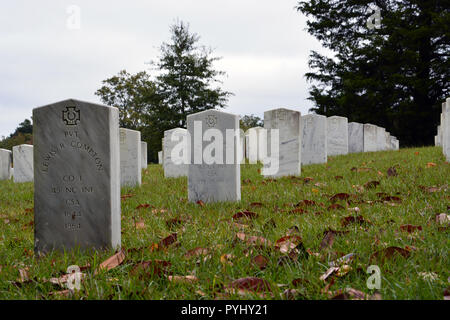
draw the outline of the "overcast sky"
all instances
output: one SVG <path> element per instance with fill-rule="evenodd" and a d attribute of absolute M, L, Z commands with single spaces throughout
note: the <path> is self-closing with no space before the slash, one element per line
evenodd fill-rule
<path fill-rule="evenodd" d="M 177 18 L 190 24 L 190 30 L 201 37 L 200 44 L 212 47 L 216 56 L 224 57 L 216 65 L 218 69 L 228 72 L 222 88 L 235 94 L 229 101 L 226 111 L 240 115 L 253 114 L 263 117 L 264 111 L 278 107 L 285 107 L 298 110 L 305 114 L 312 105 L 308 100 L 308 85 L 304 76 L 308 69 L 307 61 L 310 50 L 321 50 L 321 44 L 305 32 L 306 18 L 294 10 L 297 0 L 145 0 L 102 0 L 88 1 L 38 0 L 15 0 L 0 2 L 0 137 L 9 135 L 26 118 L 31 118 L 32 108 L 68 98 L 74 98 L 94 102 L 101 102 L 94 93 L 101 85 L 101 81 L 124 69 L 133 73 L 149 69 L 147 62 L 157 57 L 159 45 L 170 38 L 169 27 Z M 80 8 L 80 29 L 70 29 L 67 25 L 75 26 L 66 10 L 73 4 Z"/>

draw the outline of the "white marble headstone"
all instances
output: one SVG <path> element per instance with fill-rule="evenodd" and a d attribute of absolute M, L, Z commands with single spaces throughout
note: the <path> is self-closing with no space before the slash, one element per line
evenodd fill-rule
<path fill-rule="evenodd" d="M 162 165 L 163 163 L 163 153 L 164 152 L 160 151 L 158 153 L 158 164 Z"/>
<path fill-rule="evenodd" d="M 303 165 L 326 163 L 327 161 L 327 117 L 322 115 L 313 114 L 309 114 L 301 117 L 302 139 L 301 161 Z"/>
<path fill-rule="evenodd" d="M 236 143 L 239 138 L 239 116 L 215 110 L 208 110 L 187 116 L 187 125 L 190 141 L 190 150 L 188 172 L 188 198 L 190 202 L 202 201 L 206 203 L 211 202 L 240 201 L 241 197 L 240 170 L 240 165 L 238 157 L 238 144 Z"/>
<path fill-rule="evenodd" d="M 348 135 L 349 153 L 357 153 L 364 152 L 364 125 L 360 123 L 355 122 L 351 122 L 349 123 L 348 124 Z"/>
<path fill-rule="evenodd" d="M 141 141 L 141 161 L 142 169 L 147 169 L 148 163 L 147 143 L 148 142 Z"/>
<path fill-rule="evenodd" d="M 34 180 L 33 163 L 33 145 L 22 144 L 24 145 L 14 146 L 13 151 L 14 175 L 14 182 L 19 183 L 27 182 L 31 182 Z"/>
<path fill-rule="evenodd" d="M 248 129 L 246 134 L 248 137 L 247 141 L 248 141 L 247 149 L 248 159 L 250 164 L 256 164 L 257 162 L 262 160 L 262 155 L 260 154 L 266 150 L 260 150 L 261 140 L 262 139 L 261 134 L 262 127 L 256 127 Z"/>
<path fill-rule="evenodd" d="M 262 173 L 264 176 L 268 176 L 276 178 L 286 176 L 297 176 L 301 174 L 301 159 L 302 143 L 301 116 L 300 112 L 288 109 L 281 108 L 264 112 L 264 127 L 267 137 L 266 148 L 268 157 L 278 159 L 278 169 L 270 173 L 269 167 L 273 167 L 273 163 L 267 163 L 263 158 L 264 166 Z M 278 138 L 275 134 L 273 130 L 278 130 Z"/>
<path fill-rule="evenodd" d="M 11 178 L 11 174 L 12 152 L 9 150 L 4 149 L 0 149 L 0 180 L 8 180 Z"/>
<path fill-rule="evenodd" d="M 386 132 L 385 128 L 379 127 L 377 125 L 377 151 L 384 151 L 386 146 Z"/>
<path fill-rule="evenodd" d="M 163 151 L 164 161 L 163 159 L 164 176 L 167 178 L 172 178 L 183 177 L 188 175 L 188 166 L 185 161 L 181 161 L 185 157 L 189 157 L 183 153 L 188 151 L 188 143 L 187 130 L 182 128 L 173 128 L 175 129 L 168 130 L 164 132 L 164 147 Z"/>
<path fill-rule="evenodd" d="M 450 98 L 446 98 L 446 102 L 443 103 L 442 110 L 443 113 L 441 126 L 442 128 L 442 145 L 443 153 L 446 158 L 447 161 L 450 161 Z"/>
<path fill-rule="evenodd" d="M 35 244 L 35 251 L 39 253 L 54 250 L 63 250 L 76 248 L 91 249 L 118 248 L 121 242 L 120 173 L 119 132 L 119 111 L 115 108 L 71 99 L 33 109 L 34 163 L 35 180 L 34 184 Z"/>
<path fill-rule="evenodd" d="M 120 168 L 121 186 L 133 187 L 141 185 L 142 180 L 141 169 L 142 171 L 141 156 L 141 134 L 139 131 L 122 128 L 121 127 L 119 132 L 120 150 Z"/>
<path fill-rule="evenodd" d="M 343 155 L 348 154 L 348 119 L 344 117 L 337 116 L 327 117 L 327 155 L 330 156 Z"/>
<path fill-rule="evenodd" d="M 364 128 L 363 126 L 364 131 L 363 135 L 364 143 L 364 152 L 374 152 L 378 151 L 377 146 L 377 126 L 372 124 L 364 124 Z"/>

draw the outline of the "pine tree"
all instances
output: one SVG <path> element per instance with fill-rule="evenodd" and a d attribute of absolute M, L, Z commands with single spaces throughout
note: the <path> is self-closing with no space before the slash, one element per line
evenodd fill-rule
<path fill-rule="evenodd" d="M 441 103 L 450 93 L 450 36 L 450 7 L 448 1 L 386 0 L 374 1 L 332 0 L 305 0 L 298 3 L 297 9 L 308 17 L 307 30 L 319 40 L 324 47 L 334 52 L 334 57 L 328 57 L 315 52 L 311 52 L 309 64 L 312 71 L 305 75 L 311 82 L 310 99 L 316 104 L 312 111 L 325 115 L 339 115 L 348 117 L 350 121 L 371 123 L 382 126 L 399 138 L 403 145 L 432 145 L 441 109 Z M 368 24 L 378 7 L 382 23 L 374 27 Z"/>
<path fill-rule="evenodd" d="M 158 62 L 152 62 L 160 72 L 157 78 L 159 93 L 162 97 L 165 104 L 167 104 L 172 111 L 179 127 L 184 127 L 187 115 L 209 109 L 226 107 L 225 106 L 231 93 L 223 90 L 219 87 L 212 88 L 212 84 L 221 83 L 217 77 L 227 75 L 222 71 L 214 70 L 213 63 L 221 58 L 211 57 L 212 49 L 197 45 L 200 38 L 196 33 L 190 33 L 188 25 L 178 20 L 171 28 L 171 43 L 163 43 L 160 49 L 161 55 Z"/>

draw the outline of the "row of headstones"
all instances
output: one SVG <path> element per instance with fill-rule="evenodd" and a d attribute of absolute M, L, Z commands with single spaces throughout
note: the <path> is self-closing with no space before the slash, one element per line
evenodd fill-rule
<path fill-rule="evenodd" d="M 447 98 L 445 102 L 442 103 L 442 111 L 440 117 L 440 124 L 437 128 L 437 134 L 435 137 L 435 145 L 442 147 L 443 153 L 447 161 L 450 161 L 450 98 Z"/>
<path fill-rule="evenodd" d="M 141 185 L 141 169 L 146 169 L 148 161 L 147 154 L 147 143 L 141 140 L 141 133 L 138 131 L 120 128 L 120 160 L 121 186 L 137 186 Z M 4 149 L 0 149 L 0 180 L 8 180 L 12 178 L 16 183 L 31 182 L 34 180 L 33 160 L 33 145 L 22 144 L 22 145 L 14 146 L 12 151 Z"/>
<path fill-rule="evenodd" d="M 34 145 L 32 158 L 28 158 L 33 167 L 34 177 L 34 207 L 35 249 L 38 253 L 56 249 L 62 250 L 78 247 L 84 249 L 112 247 L 121 247 L 121 184 L 127 176 L 128 158 L 141 170 L 140 158 L 142 153 L 139 133 L 119 128 L 119 113 L 117 108 L 94 104 L 71 99 L 33 109 L 34 130 L 33 135 Z M 187 116 L 187 131 L 190 137 L 189 162 L 186 166 L 188 171 L 188 198 L 190 202 L 210 202 L 239 201 L 241 197 L 240 163 L 237 143 L 234 143 L 235 136 L 228 136 L 228 130 L 236 132 L 239 128 L 239 116 L 215 110 L 208 110 Z M 268 146 L 276 145 L 279 151 L 274 157 L 279 159 L 279 169 L 271 176 L 300 175 L 302 144 L 300 113 L 292 110 L 279 109 L 265 112 L 265 129 L 279 129 L 279 139 L 274 138 L 272 142 L 270 133 L 267 138 Z M 210 162 L 201 157 L 205 150 L 209 150 L 211 144 L 220 145 L 222 142 L 217 135 L 212 143 L 209 129 L 225 138 L 223 142 L 227 144 L 223 154 L 217 155 L 219 162 Z M 18 159 L 14 159 L 16 172 Z M 228 148 L 228 140 L 233 141 Z M 269 175 L 264 169 L 262 174 Z M 168 154 L 163 155 L 167 160 Z"/>
<path fill-rule="evenodd" d="M 302 165 L 326 163 L 328 156 L 343 155 L 350 153 L 383 151 L 384 150 L 399 150 L 399 140 L 383 128 L 370 124 L 364 124 L 353 122 L 348 123 L 347 118 L 338 116 L 326 117 L 321 115 L 311 114 L 301 116 L 300 112 L 286 109 L 276 109 L 264 113 L 264 128 L 260 127 L 251 128 L 245 133 L 241 130 L 240 135 L 241 163 L 245 163 L 246 158 L 250 164 L 254 164 L 266 157 L 269 147 L 268 136 L 263 129 L 282 128 L 280 121 L 285 125 L 287 140 L 297 136 L 298 141 L 301 141 L 301 151 L 300 156 Z M 188 176 L 188 166 L 184 164 L 176 164 L 171 160 L 172 151 L 179 144 L 179 139 L 172 141 L 171 136 L 184 136 L 188 135 L 188 130 L 180 128 L 164 131 L 164 136 L 162 140 L 163 150 L 158 153 L 159 163 L 163 165 L 165 177 L 173 177 Z M 291 152 L 288 146 L 285 152 L 280 152 L 281 159 Z"/>
<path fill-rule="evenodd" d="M 24 182 L 33 181 L 33 145 L 21 144 L 23 145 L 14 146 L 12 151 L 4 149 L 0 149 L 0 180 L 8 180 L 12 178 L 15 180 L 13 181 L 19 183 Z M 12 167 L 13 160 L 14 158 L 14 167 Z"/>

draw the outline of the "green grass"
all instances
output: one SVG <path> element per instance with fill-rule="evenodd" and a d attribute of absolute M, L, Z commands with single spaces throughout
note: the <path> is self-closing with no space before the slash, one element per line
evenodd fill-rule
<path fill-rule="evenodd" d="M 384 299 L 442 299 L 450 274 L 448 223 L 436 224 L 435 214 L 448 213 L 450 199 L 448 188 L 450 169 L 443 156 L 440 148 L 418 148 L 393 151 L 350 155 L 330 158 L 328 164 L 303 166 L 300 179 L 284 178 L 268 182 L 258 173 L 259 165 L 241 165 L 242 202 L 199 205 L 187 202 L 187 178 L 164 179 L 161 165 L 150 165 L 143 176 L 143 185 L 139 188 L 123 189 L 121 193 L 135 195 L 122 201 L 122 248 L 127 251 L 125 261 L 114 269 L 94 274 L 99 264 L 115 252 L 55 252 L 38 258 L 33 255 L 33 213 L 28 209 L 33 208 L 33 187 L 31 183 L 15 184 L 10 181 L 0 181 L 0 299 L 186 299 L 243 298 L 238 295 L 225 295 L 226 287 L 234 280 L 246 277 L 257 277 L 269 281 L 272 293 L 266 298 L 283 299 L 283 290 L 297 288 L 301 299 L 329 299 L 328 295 L 321 290 L 332 280 L 321 281 L 320 277 L 329 268 L 328 263 L 346 254 L 355 253 L 357 257 L 350 263 L 352 270 L 344 276 L 333 278 L 334 283 L 329 289 L 334 292 L 349 287 L 371 294 L 375 291 L 366 287 L 368 265 L 377 264 L 381 270 L 381 294 Z M 236 238 L 236 232 L 263 237 L 274 243 L 296 225 L 305 248 L 320 255 L 304 256 L 281 265 L 277 262 L 283 254 L 272 247 L 252 247 Z M 68 297 L 49 294 L 64 289 L 44 280 L 62 275 L 70 265 L 82 266 L 90 264 L 81 290 Z M 168 273 L 175 275 L 196 275 L 198 282 L 184 283 L 169 281 L 167 275 L 148 272 L 132 273 L 132 269 L 138 262 L 160 259 L 171 262 Z M 400 256 L 374 262 L 369 259 L 373 253 L 391 246 L 413 248 L 407 258 Z M 256 212 L 258 217 L 238 221 L 248 226 L 244 231 L 232 224 L 233 214 L 246 209 Z M 338 201 L 345 209 L 329 210 L 331 196 L 338 193 L 355 195 L 350 204 Z M 319 249 L 325 230 L 330 229 L 349 232 L 337 235 L 331 247 Z M 177 231 L 178 242 L 160 250 L 152 250 L 151 245 Z M 208 259 L 184 257 L 187 251 L 197 247 L 209 248 L 210 254 Z M 313 200 L 318 205 L 306 208 L 305 213 L 290 213 L 294 205 L 304 199 Z M 260 253 L 268 259 L 267 267 L 262 271 L 252 263 L 252 258 Z M 350 215 L 361 215 L 367 223 L 342 225 L 342 219 Z M 396 205 L 379 201 L 381 192 L 402 198 L 402 202 Z M 399 226 L 407 224 L 421 226 L 423 230 L 410 233 L 401 230 Z M 377 187 L 357 192 L 358 187 L 375 180 L 381 182 Z M 17 281 L 20 269 L 28 268 L 29 281 Z M 220 260 L 223 254 L 233 254 L 232 266 Z M 180 225 L 169 227 L 166 222 L 177 217 L 184 221 Z M 387 169 L 395 166 L 398 176 L 387 176 Z M 308 280 L 295 287 L 291 281 L 298 278 Z M 145 228 L 136 228 L 134 222 L 144 220 Z M 423 278 L 422 272 L 432 273 L 436 279 Z M 432 193 L 422 187 L 440 187 Z M 154 207 L 135 209 L 141 204 L 149 204 Z M 263 203 L 262 207 L 250 207 L 253 202 Z M 350 170 L 365 167 L 373 169 L 368 171 Z M 361 209 L 357 213 L 348 209 L 355 207 Z M 303 181 L 306 176 L 314 179 L 309 182 Z M 259 298 L 250 294 L 244 298 Z M 437 166 L 427 166 L 431 162 Z"/>

